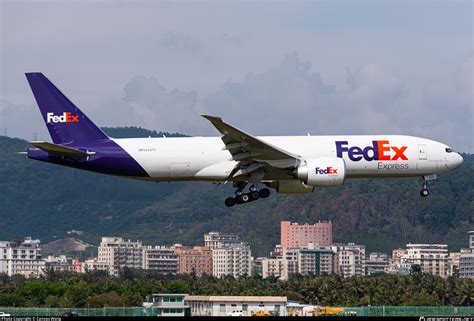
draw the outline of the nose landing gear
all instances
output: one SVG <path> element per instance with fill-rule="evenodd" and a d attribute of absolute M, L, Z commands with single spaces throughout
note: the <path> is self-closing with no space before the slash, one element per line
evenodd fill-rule
<path fill-rule="evenodd" d="M 420 194 L 422 197 L 426 197 L 430 195 L 430 192 L 427 187 L 427 183 L 429 180 L 433 180 L 437 178 L 436 174 L 432 174 L 434 175 L 430 175 L 422 176 L 422 188 L 420 192 Z"/>
<path fill-rule="evenodd" d="M 252 185 L 249 189 L 249 193 L 243 193 L 243 189 L 245 186 L 238 188 L 235 193 L 237 195 L 234 197 L 228 197 L 224 202 L 227 207 L 231 207 L 237 204 L 242 204 L 254 201 L 259 199 L 260 198 L 266 198 L 270 196 L 270 191 L 268 188 L 264 188 L 260 190 L 258 190 L 256 186 Z"/>
<path fill-rule="evenodd" d="M 426 197 L 429 196 L 430 193 L 428 189 L 427 188 L 426 184 L 423 184 L 423 186 L 420 192 L 420 194 L 422 197 Z"/>

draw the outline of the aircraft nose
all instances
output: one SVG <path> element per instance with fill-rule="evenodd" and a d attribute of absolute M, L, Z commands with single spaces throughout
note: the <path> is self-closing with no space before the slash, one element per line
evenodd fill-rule
<path fill-rule="evenodd" d="M 463 158 L 460 154 L 456 153 L 454 154 L 453 155 L 453 160 L 452 158 L 453 167 L 456 168 L 460 166 L 463 162 Z"/>

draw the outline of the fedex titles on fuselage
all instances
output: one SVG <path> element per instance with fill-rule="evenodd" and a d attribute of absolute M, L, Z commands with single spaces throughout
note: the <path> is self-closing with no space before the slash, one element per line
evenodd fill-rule
<path fill-rule="evenodd" d="M 348 141 L 336 141 L 336 147 L 337 157 L 342 158 L 346 152 L 348 157 L 352 161 L 357 162 L 363 159 L 366 161 L 379 161 L 378 165 L 378 169 L 382 170 L 401 169 L 409 169 L 409 164 L 391 163 L 387 164 L 386 161 L 408 160 L 405 154 L 408 146 L 390 146 L 389 140 L 373 140 L 371 146 L 367 146 L 363 148 L 356 146 L 349 146 Z"/>

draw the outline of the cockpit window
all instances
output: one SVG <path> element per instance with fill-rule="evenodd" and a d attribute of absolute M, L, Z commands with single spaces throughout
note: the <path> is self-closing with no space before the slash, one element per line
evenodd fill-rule
<path fill-rule="evenodd" d="M 446 148 L 445 150 L 447 153 L 451 153 L 455 151 L 454 150 L 450 148 Z"/>

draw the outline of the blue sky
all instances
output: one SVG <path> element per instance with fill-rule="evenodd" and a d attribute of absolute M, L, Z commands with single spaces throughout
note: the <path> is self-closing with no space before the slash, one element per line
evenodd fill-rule
<path fill-rule="evenodd" d="M 100 126 L 135 125 L 158 130 L 178 131 L 193 135 L 216 135 L 215 130 L 198 114 L 209 113 L 224 117 L 228 121 L 250 132 L 261 135 L 312 134 L 364 134 L 377 133 L 417 135 L 442 141 L 459 150 L 467 151 L 473 142 L 473 47 L 472 28 L 473 6 L 471 1 L 281 1 L 277 2 L 210 1 L 176 2 L 142 1 L 1 1 L 1 28 L 0 128 L 7 128 L 9 135 L 31 139 L 35 131 L 40 139 L 49 139 L 23 73 L 29 71 L 41 71 Z"/>

